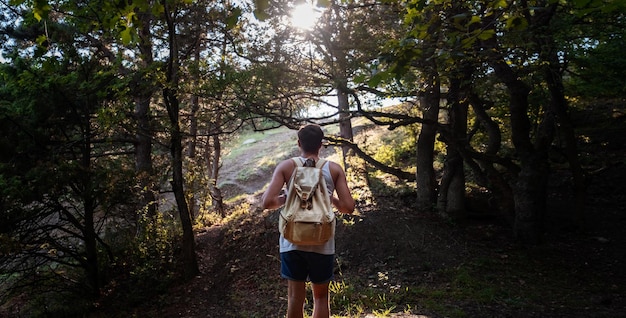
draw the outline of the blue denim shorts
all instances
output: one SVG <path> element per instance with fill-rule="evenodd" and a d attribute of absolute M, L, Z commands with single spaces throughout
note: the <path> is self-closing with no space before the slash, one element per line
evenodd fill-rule
<path fill-rule="evenodd" d="M 308 252 L 296 250 L 280 253 L 281 261 L 281 276 L 287 279 L 297 281 L 305 281 L 309 280 L 313 283 L 318 284 L 329 282 L 334 278 L 334 255 L 326 255 L 312 252 Z"/>

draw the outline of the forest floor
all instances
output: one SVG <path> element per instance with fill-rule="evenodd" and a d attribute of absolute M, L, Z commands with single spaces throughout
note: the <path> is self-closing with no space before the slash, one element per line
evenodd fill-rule
<path fill-rule="evenodd" d="M 358 205 L 355 215 L 342 217 L 337 228 L 337 266 L 331 295 L 334 316 L 340 317 L 626 317 L 626 157 L 626 117 L 623 103 L 599 106 L 587 113 L 573 113 L 573 119 L 581 127 L 578 132 L 584 138 L 580 148 L 585 170 L 590 173 L 583 227 L 573 221 L 573 201 L 568 174 L 564 171 L 552 177 L 547 231 L 543 243 L 537 246 L 524 246 L 514 243 L 510 229 L 503 222 L 470 199 L 473 208 L 483 215 L 458 222 L 445 222 L 434 215 L 415 214 L 414 193 L 392 189 L 369 191 L 367 186 L 354 184 L 353 189 Z M 123 310 L 128 317 L 283 317 L 286 310 L 286 282 L 279 277 L 278 235 L 275 212 L 262 210 L 259 205 L 260 196 L 271 177 L 271 168 L 255 169 L 242 181 L 242 168 L 253 166 L 259 155 L 273 155 L 282 159 L 295 154 L 287 152 L 275 153 L 280 145 L 291 144 L 296 148 L 294 131 L 286 131 L 269 136 L 264 140 L 248 141 L 248 149 L 235 159 L 225 160 L 222 172 L 224 189 L 229 196 L 239 192 L 250 207 L 227 223 L 209 226 L 198 232 L 196 240 L 201 274 L 134 308 Z M 601 129 L 586 130 L 595 115 L 606 123 Z M 305 306 L 310 313 L 310 302 Z"/>

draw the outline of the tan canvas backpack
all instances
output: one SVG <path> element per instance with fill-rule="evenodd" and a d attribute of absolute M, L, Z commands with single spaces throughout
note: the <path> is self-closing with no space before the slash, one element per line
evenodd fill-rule
<path fill-rule="evenodd" d="M 288 184 L 288 192 L 285 205 L 280 213 L 279 224 L 280 233 L 289 241 L 298 245 L 321 245 L 328 241 L 334 234 L 336 222 L 325 180 L 322 174 L 322 168 L 327 160 L 319 159 L 315 166 L 311 167 L 304 166 L 299 158 L 292 158 L 296 165 Z"/>

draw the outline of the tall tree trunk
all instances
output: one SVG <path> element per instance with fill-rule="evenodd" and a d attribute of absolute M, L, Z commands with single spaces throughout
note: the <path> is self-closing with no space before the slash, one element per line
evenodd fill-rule
<path fill-rule="evenodd" d="M 486 177 L 485 184 L 494 194 L 498 211 L 511 227 L 514 227 L 515 207 L 513 192 L 511 186 L 503 177 L 502 173 L 495 168 L 493 162 L 480 161 L 479 165 Z M 486 112 L 485 102 L 479 98 L 476 94 L 470 93 L 469 99 L 477 119 L 486 130 L 488 138 L 486 145 L 485 154 L 495 156 L 501 148 L 501 132 L 499 126 Z"/>
<path fill-rule="evenodd" d="M 94 222 L 95 212 L 94 204 L 91 191 L 86 191 L 84 198 L 84 222 L 83 233 L 85 248 L 85 260 L 87 281 L 94 297 L 100 296 L 100 289 L 99 264 L 97 249 L 97 235 Z"/>
<path fill-rule="evenodd" d="M 433 164 L 434 162 L 434 148 L 438 127 L 441 96 L 441 81 L 439 75 L 435 49 L 441 30 L 441 22 L 439 19 L 439 13 L 434 11 L 427 11 L 425 19 L 431 21 L 428 31 L 429 36 L 422 45 L 422 49 L 424 50 L 423 57 L 420 61 L 424 79 L 423 86 L 423 93 L 420 98 L 420 107 L 423 113 L 424 125 L 423 123 L 417 140 L 416 151 L 416 162 L 417 170 L 416 175 L 417 199 L 417 208 L 421 211 L 432 211 L 436 204 L 437 196 L 437 183 Z"/>
<path fill-rule="evenodd" d="M 137 72 L 135 76 L 132 88 L 132 93 L 134 97 L 134 118 L 137 124 L 135 151 L 135 166 L 140 192 L 139 196 L 140 212 L 145 212 L 149 218 L 155 217 L 157 209 L 155 192 L 157 186 L 153 178 L 152 145 L 153 134 L 152 129 L 151 119 L 149 114 L 151 101 L 155 88 L 152 83 L 144 78 L 145 72 Z M 141 12 L 137 15 L 141 22 L 141 26 L 138 30 L 139 36 L 139 41 L 138 46 L 141 53 L 139 63 L 142 69 L 146 70 L 153 64 L 152 43 L 150 42 L 151 36 L 151 27 L 152 13 Z"/>
<path fill-rule="evenodd" d="M 189 137 L 187 143 L 187 157 L 191 159 L 192 165 L 195 165 L 195 161 L 193 160 L 196 156 L 197 151 L 198 129 L 198 120 L 197 115 L 199 108 L 199 97 L 195 94 L 192 93 L 190 100 L 191 108 L 189 115 Z M 197 195 L 200 191 L 195 190 L 201 185 L 196 181 L 197 178 L 192 177 L 191 190 L 189 194 L 190 210 L 190 214 L 192 215 L 192 219 L 196 219 L 199 213 L 199 209 Z M 199 69 L 200 57 L 200 52 L 201 48 L 199 39 L 196 43 L 193 54 L 193 61 L 195 69 Z M 192 81 L 194 87 L 198 87 L 198 76 L 193 76 Z M 190 169 L 190 173 L 196 173 L 196 169 Z"/>
<path fill-rule="evenodd" d="M 196 115 L 199 109 L 199 99 L 197 95 L 193 95 L 191 98 L 191 111 L 189 115 L 189 138 L 187 144 L 187 155 L 189 158 L 193 158 L 196 156 L 197 146 L 198 124 L 198 120 Z"/>
<path fill-rule="evenodd" d="M 175 197 L 183 232 L 182 245 L 183 276 L 187 279 L 191 278 L 199 273 L 199 269 L 195 252 L 195 242 L 191 216 L 186 199 L 184 189 L 183 160 L 182 133 L 180 128 L 179 119 L 180 106 L 176 88 L 179 86 L 179 79 L 178 68 L 179 66 L 176 27 L 174 21 L 175 14 L 170 11 L 170 6 L 168 2 L 164 1 L 164 13 L 168 28 L 169 40 L 169 57 L 166 70 L 166 83 L 163 89 L 163 95 L 168 114 L 170 121 L 170 133 L 173 179 L 171 183 Z"/>
<path fill-rule="evenodd" d="M 178 121 L 179 117 L 179 102 L 175 92 L 166 87 L 164 90 L 164 98 L 170 120 L 171 128 L 170 147 L 172 159 L 172 168 L 173 178 L 171 184 L 174 194 L 178 210 L 183 231 L 182 245 L 183 265 L 183 273 L 185 278 L 191 278 L 199 273 L 199 269 L 195 252 L 195 241 L 193 231 L 191 214 L 189 210 L 184 190 L 183 160 L 182 157 L 182 135 Z"/>
<path fill-rule="evenodd" d="M 500 59 L 492 64 L 496 74 L 507 86 L 509 93 L 509 105 L 512 140 L 519 158 L 521 170 L 513 185 L 515 208 L 514 235 L 519 242 L 535 244 L 541 241 L 547 198 L 547 185 L 549 169 L 547 162 L 547 152 L 544 146 L 548 136 L 542 132 L 538 132 L 537 136 L 539 148 L 535 147 L 531 141 L 531 127 L 528 115 L 528 97 L 530 90 L 504 61 Z"/>
<path fill-rule="evenodd" d="M 451 106 L 448 114 L 451 131 L 448 137 L 453 139 L 448 141 L 447 151 L 442 180 L 439 189 L 439 194 L 437 207 L 440 215 L 446 218 L 459 219 L 465 217 L 465 179 L 463 158 L 458 148 L 466 146 L 467 132 L 467 100 L 461 97 L 463 87 L 462 82 L 467 79 L 463 77 L 451 79 L 449 89 L 447 96 L 448 102 Z"/>
<path fill-rule="evenodd" d="M 432 123 L 438 123 L 439 105 L 441 96 L 440 89 L 440 80 L 435 68 L 431 68 L 431 72 L 428 76 L 425 84 L 426 90 L 420 100 L 420 106 L 423 111 L 423 118 L 428 124 L 423 124 L 420 131 L 417 141 L 417 151 L 416 156 L 417 174 L 416 178 L 417 184 L 417 201 L 418 209 L 422 211 L 431 210 L 436 202 L 437 192 L 437 187 L 434 168 L 434 145 L 437 132 L 437 125 Z"/>
<path fill-rule="evenodd" d="M 84 207 L 84 216 L 82 230 L 82 234 L 85 246 L 85 266 L 87 283 L 92 292 L 92 296 L 96 297 L 100 295 L 99 263 L 97 249 L 97 237 L 94 220 L 95 216 L 95 203 L 93 197 L 93 183 L 91 169 L 91 136 L 89 116 L 84 124 L 85 131 L 83 132 L 84 140 L 81 158 L 81 163 L 82 167 L 85 172 L 82 177 L 82 198 Z"/>
<path fill-rule="evenodd" d="M 209 192 L 211 199 L 213 209 L 219 213 L 223 217 L 225 217 L 225 209 L 223 201 L 223 196 L 220 188 L 218 187 L 217 182 L 219 175 L 221 155 L 221 142 L 218 134 L 214 134 L 207 139 L 205 154 L 206 162 L 209 173 Z"/>
<path fill-rule="evenodd" d="M 351 119 L 349 100 L 350 91 L 348 88 L 348 64 L 346 48 L 343 42 L 349 42 L 351 33 L 347 28 L 344 18 L 346 17 L 342 12 L 342 8 L 338 2 L 333 1 L 330 7 L 331 12 L 333 13 L 333 20 L 332 25 L 335 30 L 334 36 L 330 36 L 330 33 L 324 34 L 324 41 L 328 49 L 333 60 L 331 70 L 332 78 L 337 93 L 340 137 L 344 140 L 351 142 L 353 141 L 353 133 Z M 349 169 L 347 158 L 349 156 L 350 146 L 342 145 L 342 153 L 344 168 Z"/>
<path fill-rule="evenodd" d="M 353 129 L 352 129 L 348 95 L 345 90 L 347 89 L 345 86 L 337 88 L 338 107 L 339 113 L 339 121 L 340 137 L 345 140 L 352 142 L 353 140 Z M 349 168 L 346 159 L 349 154 L 350 146 L 342 146 L 342 150 L 344 167 L 347 169 Z"/>
<path fill-rule="evenodd" d="M 557 118 L 560 134 L 564 137 L 565 145 L 565 153 L 573 179 L 574 197 L 574 217 L 579 226 L 584 226 L 585 222 L 585 218 L 584 211 L 586 207 L 587 189 L 586 176 L 579 159 L 579 152 L 577 148 L 576 134 L 567 110 L 567 102 L 564 96 L 564 90 L 561 76 L 557 72 L 558 67 L 551 63 L 548 69 L 547 81 L 552 100 L 550 105 Z"/>
<path fill-rule="evenodd" d="M 586 175 L 580 163 L 575 131 L 568 112 L 568 103 L 565 97 L 562 75 L 562 69 L 557 50 L 558 46 L 554 43 L 554 39 L 550 27 L 550 22 L 556 13 L 557 4 L 549 6 L 549 10 L 544 10 L 542 15 L 540 15 L 536 18 L 537 22 L 544 26 L 543 32 L 538 32 L 536 37 L 540 54 L 540 58 L 549 63 L 544 64 L 546 82 L 551 98 L 551 103 L 548 105 L 550 112 L 554 114 L 558 125 L 556 125 L 565 143 L 565 154 L 573 178 L 574 218 L 580 227 L 584 226 L 584 212 L 587 194 L 586 187 Z"/>
<path fill-rule="evenodd" d="M 156 200 L 154 192 L 153 172 L 152 155 L 152 136 L 151 121 L 149 115 L 150 102 L 151 96 L 142 96 L 135 99 L 135 119 L 137 123 L 137 128 L 135 150 L 135 167 L 140 189 L 139 202 L 141 210 L 145 212 L 147 216 L 151 218 L 156 215 Z"/>

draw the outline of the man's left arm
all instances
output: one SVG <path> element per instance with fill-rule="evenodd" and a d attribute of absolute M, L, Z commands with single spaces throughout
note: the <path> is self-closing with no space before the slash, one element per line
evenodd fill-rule
<path fill-rule="evenodd" d="M 355 206 L 355 202 L 348 187 L 345 173 L 342 168 L 338 164 L 333 164 L 335 170 L 334 174 L 335 190 L 337 194 L 337 197 L 332 196 L 331 200 L 333 204 L 339 212 L 349 214 L 353 213 Z"/>

